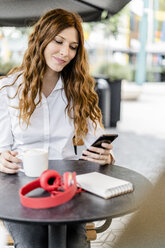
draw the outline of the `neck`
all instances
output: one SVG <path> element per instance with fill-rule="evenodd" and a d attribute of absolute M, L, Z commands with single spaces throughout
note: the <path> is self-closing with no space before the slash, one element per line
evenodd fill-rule
<path fill-rule="evenodd" d="M 59 78 L 59 75 L 61 75 L 57 72 L 50 70 L 52 69 L 47 69 L 44 75 L 43 80 L 43 84 L 47 86 L 52 85 L 55 87 L 56 84 Z"/>
<path fill-rule="evenodd" d="M 48 97 L 49 95 L 52 91 L 56 85 L 59 78 L 59 75 L 61 75 L 57 72 L 52 71 L 51 69 L 47 69 L 44 75 L 43 79 L 43 83 L 42 92 L 44 93 L 45 97 Z"/>

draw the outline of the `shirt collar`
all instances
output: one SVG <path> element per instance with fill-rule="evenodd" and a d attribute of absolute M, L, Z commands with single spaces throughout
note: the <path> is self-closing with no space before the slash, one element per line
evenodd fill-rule
<path fill-rule="evenodd" d="M 65 89 L 64 88 L 64 84 L 62 80 L 61 75 L 58 80 L 56 85 L 52 91 L 53 92 L 57 90 Z"/>

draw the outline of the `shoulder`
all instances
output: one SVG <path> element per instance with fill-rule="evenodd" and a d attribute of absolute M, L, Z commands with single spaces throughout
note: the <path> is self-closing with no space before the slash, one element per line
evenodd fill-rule
<path fill-rule="evenodd" d="M 3 93 L 7 93 L 9 91 L 17 89 L 18 85 L 22 82 L 23 73 L 19 72 L 15 72 L 17 73 L 14 73 L 5 77 L 1 78 L 0 81 L 0 91 L 1 95 Z M 6 87 L 6 86 L 10 86 L 12 87 Z M 12 86 L 11 85 L 13 84 L 14 82 L 14 85 Z M 14 81 L 16 80 L 15 84 Z"/>

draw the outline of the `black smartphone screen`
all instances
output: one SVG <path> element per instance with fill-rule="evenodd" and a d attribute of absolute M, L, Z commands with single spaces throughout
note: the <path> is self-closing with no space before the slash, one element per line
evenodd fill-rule
<path fill-rule="evenodd" d="M 101 136 L 90 146 L 92 146 L 102 148 L 101 144 L 104 143 L 109 143 L 109 144 L 113 142 L 118 136 L 118 134 L 106 134 Z"/>

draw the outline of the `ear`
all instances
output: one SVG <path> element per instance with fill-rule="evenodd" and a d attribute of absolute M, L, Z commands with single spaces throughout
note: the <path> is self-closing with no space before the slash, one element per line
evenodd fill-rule
<path fill-rule="evenodd" d="M 47 191 L 51 191 L 57 189 L 61 184 L 61 177 L 59 173 L 57 171 L 53 170 L 47 170 L 43 172 L 40 177 L 40 183 L 41 187 Z"/>

